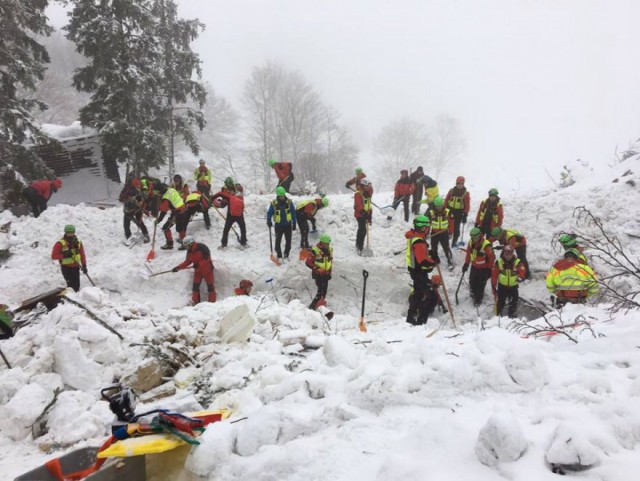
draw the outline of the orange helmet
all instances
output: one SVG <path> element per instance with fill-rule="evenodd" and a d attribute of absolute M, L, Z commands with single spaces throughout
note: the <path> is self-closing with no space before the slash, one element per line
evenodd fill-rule
<path fill-rule="evenodd" d="M 442 285 L 442 281 L 441 276 L 436 274 L 432 276 L 431 281 L 434 286 L 438 286 Z"/>
<path fill-rule="evenodd" d="M 458 176 L 456 179 L 456 183 L 460 183 L 464 184 L 465 182 L 465 177 L 463 176 Z"/>

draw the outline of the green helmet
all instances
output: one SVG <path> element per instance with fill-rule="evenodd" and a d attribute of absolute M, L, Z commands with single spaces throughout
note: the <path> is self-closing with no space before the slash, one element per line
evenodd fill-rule
<path fill-rule="evenodd" d="M 434 198 L 433 202 L 435 206 L 443 206 L 444 204 L 444 199 L 440 196 L 439 195 Z"/>
<path fill-rule="evenodd" d="M 76 231 L 75 226 L 70 224 L 66 225 L 65 224 L 64 231 L 66 233 L 75 233 Z"/>
<path fill-rule="evenodd" d="M 327 197 L 323 197 L 321 201 L 323 207 L 327 207 L 329 204 L 329 199 Z"/>
<path fill-rule="evenodd" d="M 322 234 L 319 239 L 319 242 L 322 243 L 329 244 L 331 243 L 331 239 L 329 235 L 325 234 Z"/>
<path fill-rule="evenodd" d="M 481 229 L 477 227 L 473 227 L 470 232 L 470 235 L 472 238 L 481 236 L 482 234 L 482 233 Z"/>
<path fill-rule="evenodd" d="M 415 217 L 413 221 L 415 227 L 417 228 L 422 227 L 426 227 L 430 225 L 430 221 L 429 221 L 428 217 L 424 216 L 425 215 L 422 215 Z"/>
<path fill-rule="evenodd" d="M 492 229 L 491 234 L 492 237 L 498 237 L 502 234 L 503 230 L 503 229 L 499 227 L 496 227 Z"/>
<path fill-rule="evenodd" d="M 359 174 L 363 173 L 363 169 L 360 167 L 356 167 L 355 169 L 355 173 L 358 174 Z"/>
<path fill-rule="evenodd" d="M 559 242 L 565 247 L 568 248 L 573 247 L 577 245 L 577 241 L 575 235 L 564 233 L 566 234 L 562 234 L 559 238 Z"/>
<path fill-rule="evenodd" d="M 283 187 L 282 186 L 278 186 L 275 191 L 277 196 L 285 196 L 286 194 L 286 189 Z"/>
<path fill-rule="evenodd" d="M 277 163 L 275 160 L 271 159 L 272 160 L 268 160 L 268 164 L 271 168 L 272 167 Z"/>
<path fill-rule="evenodd" d="M 490 196 L 494 195 L 497 196 L 499 195 L 498 189 L 494 188 L 491 188 L 488 193 L 489 197 Z"/>
<path fill-rule="evenodd" d="M 227 177 L 226 179 L 225 177 L 224 184 L 227 185 L 231 185 L 231 187 L 234 183 L 234 181 L 232 177 Z"/>

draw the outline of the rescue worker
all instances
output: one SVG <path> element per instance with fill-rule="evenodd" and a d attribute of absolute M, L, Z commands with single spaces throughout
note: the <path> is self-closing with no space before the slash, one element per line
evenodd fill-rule
<path fill-rule="evenodd" d="M 244 188 L 240 183 L 236 183 L 232 177 L 226 177 L 224 181 L 224 185 L 222 187 L 220 191 L 223 192 L 227 192 L 233 194 L 235 194 L 239 192 L 242 193 L 244 192 Z"/>
<path fill-rule="evenodd" d="M 53 193 L 57 192 L 61 188 L 62 184 L 61 179 L 57 178 L 54 180 L 39 180 L 32 183 L 29 186 L 22 190 L 22 194 L 30 204 L 35 218 L 39 217 L 40 214 L 47 209 L 47 204 Z"/>
<path fill-rule="evenodd" d="M 596 274 L 590 266 L 580 260 L 580 252 L 576 248 L 571 248 L 564 253 L 564 258 L 555 262 L 546 276 L 546 286 L 551 295 L 551 302 L 556 308 L 560 308 L 567 303 L 584 303 L 587 299 L 598 292 L 598 280 Z"/>
<path fill-rule="evenodd" d="M 290 191 L 290 186 L 294 179 L 294 175 L 292 171 L 292 163 L 288 162 L 277 162 L 274 160 L 269 160 L 268 165 L 275 170 L 276 175 L 278 179 L 277 187 L 283 187 L 287 193 Z"/>
<path fill-rule="evenodd" d="M 13 315 L 8 306 L 4 304 L 0 304 L 0 340 L 7 339 L 14 336 L 14 327 L 12 319 L 13 319 Z"/>
<path fill-rule="evenodd" d="M 241 280 L 238 287 L 234 289 L 234 292 L 236 296 L 247 295 L 247 296 L 251 295 L 253 284 L 250 280 L 244 279 L 242 280 Z"/>
<path fill-rule="evenodd" d="M 195 169 L 194 174 L 194 179 L 196 182 L 196 190 L 204 194 L 209 197 L 211 193 L 212 178 L 212 174 L 210 169 L 206 165 L 204 160 L 200 158 L 198 168 Z"/>
<path fill-rule="evenodd" d="M 364 247 L 364 243 L 367 232 L 367 225 L 371 225 L 372 221 L 372 206 L 371 199 L 373 192 L 373 188 L 367 178 L 362 178 L 354 194 L 354 217 L 356 218 L 358 225 L 356 236 L 356 249 L 358 254 L 361 255 Z"/>
<path fill-rule="evenodd" d="M 159 188 L 162 195 L 159 207 L 159 216 L 154 223 L 158 224 L 161 223 L 169 211 L 171 212 L 166 222 L 162 227 L 166 242 L 160 249 L 167 250 L 173 249 L 174 244 L 171 229 L 175 224 L 180 243 L 185 236 L 188 220 L 186 212 L 186 206 L 179 192 L 170 187 L 168 189 L 164 184 Z"/>
<path fill-rule="evenodd" d="M 451 247 L 455 247 L 460 236 L 460 224 L 466 224 L 471 205 L 470 200 L 470 195 L 465 186 L 465 178 L 459 175 L 456 179 L 456 185 L 449 190 L 445 198 L 445 205 L 450 211 L 454 220 L 454 224 Z"/>
<path fill-rule="evenodd" d="M 178 174 L 174 175 L 172 184 L 170 186 L 180 193 L 182 198 L 186 201 L 187 197 L 190 193 L 190 190 L 187 184 L 183 182 L 183 178 Z"/>
<path fill-rule="evenodd" d="M 209 211 L 210 205 L 206 195 L 198 191 L 196 191 L 189 194 L 185 199 L 187 221 L 186 222 L 186 226 L 190 222 L 193 216 L 198 212 L 202 213 L 206 229 L 209 230 L 211 226 L 211 223 L 209 215 Z"/>
<path fill-rule="evenodd" d="M 229 231 L 233 228 L 233 224 L 237 224 L 240 229 L 240 237 L 239 239 L 241 246 L 246 247 L 247 243 L 246 226 L 244 216 L 244 200 L 243 193 L 239 191 L 234 194 L 224 191 L 220 191 L 212 196 L 212 200 L 214 205 L 218 202 L 223 201 L 227 206 L 227 213 L 222 235 L 220 248 L 224 249 L 227 247 Z"/>
<path fill-rule="evenodd" d="M 400 177 L 395 185 L 394 192 L 394 199 L 392 205 L 394 212 L 400 204 L 403 203 L 404 209 L 404 216 L 405 222 L 409 222 L 410 205 L 409 207 L 410 200 L 415 188 L 415 183 L 409 178 L 408 170 L 404 169 L 400 171 Z M 393 216 L 387 216 L 387 220 L 391 220 Z"/>
<path fill-rule="evenodd" d="M 150 241 L 147 228 L 146 227 L 143 220 L 143 214 L 145 210 L 145 205 L 142 194 L 139 193 L 134 196 L 128 198 L 125 202 L 123 208 L 124 217 L 123 218 L 123 225 L 125 237 L 128 240 L 131 236 L 131 230 L 130 226 L 132 222 L 138 227 L 142 234 L 144 243 L 149 243 Z"/>
<path fill-rule="evenodd" d="M 129 178 L 125 183 L 119 195 L 119 201 L 124 204 L 130 198 L 142 193 L 141 188 L 141 183 L 140 179 L 136 177 L 132 172 Z"/>
<path fill-rule="evenodd" d="M 195 305 L 201 302 L 200 289 L 201 282 L 204 280 L 207 286 L 208 292 L 208 302 L 216 302 L 216 295 L 214 281 L 214 268 L 209 248 L 204 244 L 200 243 L 196 243 L 192 236 L 186 236 L 183 240 L 183 244 L 187 249 L 186 259 L 180 264 L 172 269 L 172 272 L 177 272 L 188 267 L 193 264 L 194 270 L 192 289 L 192 304 Z"/>
<path fill-rule="evenodd" d="M 139 185 L 135 180 L 132 180 L 132 185 L 137 186 L 138 190 L 143 194 L 146 208 L 154 218 L 158 216 L 159 206 L 161 202 L 161 195 L 166 192 L 167 186 L 158 179 L 150 176 L 144 176 L 139 179 Z"/>
<path fill-rule="evenodd" d="M 565 251 L 572 249 L 576 249 L 579 253 L 579 260 L 584 263 L 588 263 L 587 257 L 584 253 L 584 248 L 578 244 L 577 238 L 576 234 L 562 233 L 558 239 Z"/>
<path fill-rule="evenodd" d="M 315 222 L 315 216 L 317 211 L 328 206 L 330 200 L 326 197 L 319 197 L 312 200 L 308 199 L 300 202 L 296 205 L 296 218 L 300 233 L 300 249 L 309 249 L 310 247 L 308 240 L 309 230 L 309 223 L 310 221 L 315 232 L 316 229 Z"/>
<path fill-rule="evenodd" d="M 449 243 L 449 236 L 453 230 L 453 219 L 448 208 L 444 208 L 444 200 L 440 195 L 434 198 L 432 205 L 427 210 L 425 214 L 429 219 L 431 228 L 430 237 L 431 249 L 430 254 L 432 258 L 439 262 L 438 246 L 441 245 L 447 259 L 449 269 L 453 268 L 452 252 Z"/>
<path fill-rule="evenodd" d="M 493 295 L 496 302 L 496 315 L 500 316 L 508 300 L 508 317 L 513 318 L 517 317 L 517 312 L 519 296 L 519 283 L 523 281 L 525 277 L 526 271 L 524 264 L 521 259 L 515 256 L 515 251 L 512 245 L 506 244 L 503 249 L 500 257 L 493 267 L 491 277 L 491 283 Z"/>
<path fill-rule="evenodd" d="M 423 191 L 422 180 L 424 176 L 424 172 L 422 166 L 418 166 L 416 170 L 410 174 L 410 180 L 414 184 L 413 193 L 412 208 L 412 212 L 415 216 L 419 214 Z"/>
<path fill-rule="evenodd" d="M 345 188 L 352 190 L 355 190 L 351 186 L 355 186 L 355 189 L 359 186 L 362 180 L 363 179 L 367 177 L 366 174 L 361 167 L 356 167 L 355 170 L 355 176 L 347 181 L 345 184 Z"/>
<path fill-rule="evenodd" d="M 331 279 L 332 268 L 333 250 L 331 246 L 331 240 L 330 236 L 322 233 L 316 246 L 312 247 L 310 254 L 306 257 L 306 266 L 312 270 L 312 275 L 317 287 L 317 292 L 309 307 L 314 310 L 318 307 L 326 304 L 326 298 L 329 280 Z"/>
<path fill-rule="evenodd" d="M 82 242 L 76 236 L 76 230 L 74 225 L 69 224 L 64 226 L 64 237 L 54 244 L 51 255 L 51 259 L 59 261 L 61 267 L 61 271 L 68 287 L 72 288 L 76 293 L 80 288 L 80 269 L 84 274 L 88 273 L 85 254 Z"/>
<path fill-rule="evenodd" d="M 288 260 L 291 247 L 292 231 L 295 231 L 297 222 L 296 214 L 296 210 L 292 202 L 286 195 L 286 189 L 282 186 L 276 187 L 276 198 L 270 205 L 267 214 L 267 224 L 270 229 L 275 222 L 275 248 L 278 260 L 282 261 L 283 255 L 281 244 L 284 235 L 285 240 L 284 259 Z"/>
<path fill-rule="evenodd" d="M 496 227 L 501 227 L 502 225 L 504 215 L 503 210 L 503 206 L 498 195 L 498 190 L 495 188 L 491 188 L 488 193 L 488 198 L 482 201 L 478 210 L 475 223 L 475 227 L 480 228 L 483 234 L 488 237 L 491 235 L 491 231 Z"/>
<path fill-rule="evenodd" d="M 412 292 L 409 298 L 409 307 L 406 322 L 415 325 L 426 324 L 429 313 L 427 302 L 427 292 L 429 285 L 429 274 L 437 263 L 429 256 L 429 248 L 426 238 L 429 225 L 429 220 L 425 215 L 421 215 L 414 218 L 413 223 L 414 227 L 405 233 L 405 237 L 407 241 L 406 246 L 405 259 L 409 273 L 413 282 Z"/>
<path fill-rule="evenodd" d="M 528 280 L 531 279 L 531 274 L 526 255 L 527 247 L 527 240 L 525 236 L 513 229 L 504 229 L 500 227 L 496 227 L 492 229 L 491 236 L 489 239 L 492 243 L 496 241 L 500 244 L 493 249 L 498 251 L 508 245 L 514 249 L 520 262 L 525 268 L 525 274 L 524 278 Z"/>
<path fill-rule="evenodd" d="M 470 232 L 470 239 L 467 245 L 467 251 L 464 264 L 462 268 L 463 276 L 471 265 L 471 269 L 469 279 L 469 283 L 474 304 L 476 307 L 480 306 L 483 300 L 486 284 L 492 273 L 492 269 L 495 262 L 495 254 L 490 242 L 486 240 L 483 233 L 478 227 L 473 227 Z"/>
<path fill-rule="evenodd" d="M 425 198 L 420 202 L 426 204 L 431 204 L 435 198 L 439 195 L 439 188 L 437 182 L 428 175 L 424 175 L 419 181 L 418 184 L 421 184 L 424 190 L 424 194 Z"/>

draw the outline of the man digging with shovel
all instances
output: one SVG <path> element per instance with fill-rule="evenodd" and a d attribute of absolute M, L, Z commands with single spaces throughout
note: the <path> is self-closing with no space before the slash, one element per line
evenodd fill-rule
<path fill-rule="evenodd" d="M 373 187 L 368 179 L 363 178 L 357 188 L 354 194 L 354 216 L 357 220 L 358 226 L 356 237 L 356 248 L 358 255 L 373 256 L 368 244 L 368 228 L 372 221 L 372 204 L 371 199 L 373 192 Z M 367 247 L 365 251 L 364 247 L 365 236 L 367 239 Z"/>

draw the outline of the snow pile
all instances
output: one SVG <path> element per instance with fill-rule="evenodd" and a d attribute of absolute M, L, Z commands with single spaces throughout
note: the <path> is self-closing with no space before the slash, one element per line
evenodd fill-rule
<path fill-rule="evenodd" d="M 0 213 L 0 224 L 12 222 L 8 234 L 0 234 L 0 243 L 13 253 L 0 267 L 3 301 L 15 307 L 22 300 L 62 284 L 59 268 L 48 260 L 53 243 L 62 235 L 63 224 L 74 223 L 87 252 L 90 275 L 97 285 L 68 296 L 92 312 L 66 301 L 48 313 L 36 315 L 1 347 L 14 368 L 0 370 L 0 469 L 8 480 L 79 444 L 99 445 L 108 433 L 112 417 L 98 389 L 124 379 L 145 391 L 139 411 L 158 406 L 182 410 L 230 408 L 237 423 L 221 422 L 209 427 L 184 464 L 191 473 L 210 479 L 426 479 L 496 479 L 496 475 L 526 481 L 550 479 L 551 471 L 587 470 L 586 479 L 634 480 L 640 465 L 640 413 L 637 407 L 640 391 L 640 312 L 610 313 L 603 307 L 569 306 L 555 320 L 568 325 L 581 315 L 593 330 L 569 329 L 570 336 L 547 335 L 534 339 L 508 329 L 510 320 L 495 318 L 490 294 L 476 311 L 464 286 L 453 308 L 459 328 L 454 330 L 447 316 L 438 315 L 425 326 L 413 327 L 404 322 L 410 280 L 404 265 L 404 224 L 398 215 L 390 224 L 377 210 L 371 232 L 372 259 L 355 256 L 355 226 L 350 195 L 330 197 L 331 205 L 318 214 L 319 231 L 332 235 L 335 258 L 327 303 L 336 314 L 331 321 L 306 307 L 316 291 L 307 268 L 295 259 L 279 268 L 270 262 L 265 212 L 271 196 L 246 195 L 249 249 L 240 251 L 232 237 L 226 251 L 216 250 L 223 220 L 213 213 L 211 232 L 197 218 L 189 227 L 190 233 L 213 249 L 218 303 L 189 306 L 191 279 L 189 270 L 149 278 L 149 273 L 168 270 L 183 260 L 183 252 L 157 250 L 157 259 L 145 266 L 150 245 L 122 246 L 121 208 L 101 210 L 87 206 L 53 206 L 38 219 L 13 217 L 7 212 Z M 571 229 L 573 207 L 587 205 L 628 246 L 640 226 L 633 208 L 640 199 L 630 180 L 638 182 L 639 158 L 633 155 L 597 180 L 589 179 L 560 190 L 520 199 L 502 192 L 507 226 L 527 235 L 534 280 L 521 285 L 521 296 L 542 302 L 548 298 L 543 278 L 558 253 L 549 242 L 557 232 Z M 256 324 L 247 342 L 222 342 L 224 318 L 244 304 Z M 455 251 L 455 271 L 442 273 L 452 302 L 465 253 Z M 369 271 L 365 317 L 368 333 L 357 330 L 362 290 L 362 268 Z M 252 297 L 233 297 L 233 289 L 243 277 L 255 282 Z M 376 193 L 373 201 L 382 206 L 392 199 L 390 193 Z M 296 258 L 298 237 L 295 233 L 291 258 Z M 472 192 L 474 208 L 484 195 Z M 102 321 L 122 335 L 123 340 L 102 325 Z M 442 329 L 427 338 L 442 321 Z"/>

